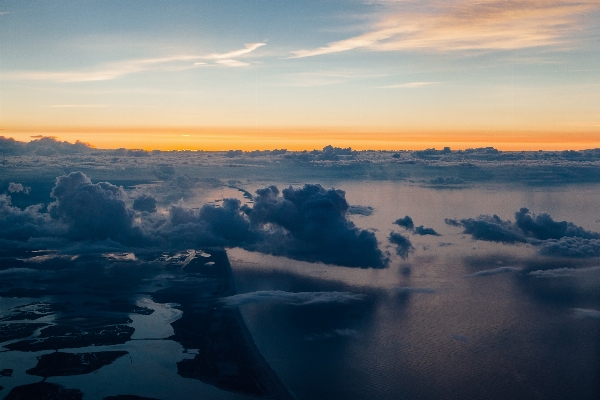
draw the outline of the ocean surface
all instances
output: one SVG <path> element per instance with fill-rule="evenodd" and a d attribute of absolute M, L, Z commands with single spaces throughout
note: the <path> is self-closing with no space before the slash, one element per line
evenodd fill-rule
<path fill-rule="evenodd" d="M 291 260 L 233 248 L 228 253 L 240 293 L 277 290 L 293 292 L 333 291 L 363 294 L 363 300 L 341 304 L 305 305 L 265 302 L 243 305 L 241 309 L 257 345 L 267 360 L 298 399 L 344 398 L 421 399 L 459 398 L 482 399 L 594 399 L 600 397 L 600 265 L 599 259 L 570 259 L 540 256 L 536 247 L 528 244 L 511 245 L 474 240 L 460 228 L 444 224 L 444 218 L 457 219 L 496 214 L 503 219 L 512 219 L 515 212 L 525 206 L 535 213 L 547 212 L 557 221 L 570 221 L 592 231 L 600 231 L 599 185 L 538 188 L 495 185 L 447 189 L 390 182 L 336 182 L 319 182 L 325 187 L 344 189 L 350 205 L 372 206 L 373 214 L 350 216 L 358 227 L 375 230 L 384 250 L 390 230 L 408 235 L 415 249 L 406 260 L 396 256 L 389 245 L 391 262 L 388 268 L 376 270 L 339 267 Z M 433 228 L 441 236 L 421 236 L 407 233 L 391 222 L 406 215 L 412 216 L 415 224 Z M 532 271 L 566 268 L 577 272 L 554 278 L 533 277 Z"/>

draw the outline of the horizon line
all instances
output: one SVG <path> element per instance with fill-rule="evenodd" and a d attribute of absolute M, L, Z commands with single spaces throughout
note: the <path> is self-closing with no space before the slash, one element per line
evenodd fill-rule
<path fill-rule="evenodd" d="M 353 151 L 362 152 L 374 151 L 389 152 L 407 152 L 432 150 L 437 151 L 442 151 L 447 149 L 453 152 L 459 151 L 485 149 L 493 149 L 502 152 L 535 152 L 544 151 L 548 152 L 565 151 L 588 151 L 600 149 L 600 143 L 597 147 L 548 149 L 532 148 L 513 149 L 499 148 L 486 142 L 476 142 L 477 146 L 462 147 L 456 148 L 449 144 L 468 143 L 470 142 L 457 142 L 453 141 L 439 142 L 426 142 L 434 146 L 413 148 L 355 148 L 351 146 L 328 144 L 311 148 L 289 149 L 287 147 L 251 148 L 244 148 L 244 146 L 240 146 L 233 148 L 204 149 L 200 148 L 185 148 L 187 147 L 165 149 L 146 147 L 100 147 L 88 142 L 76 139 L 75 141 L 61 140 L 59 137 L 50 135 L 38 135 L 30 136 L 30 141 L 20 140 L 13 137 L 7 137 L 0 134 L 0 138 L 7 140 L 13 140 L 19 143 L 26 144 L 45 139 L 51 139 L 58 143 L 66 143 L 70 145 L 83 144 L 91 150 L 106 151 L 125 150 L 129 151 L 162 152 L 218 152 L 241 151 L 245 153 L 249 153 L 255 151 L 277 151 L 296 152 L 319 151 L 328 146 L 345 149 L 349 148 Z M 535 142 L 526 142 L 530 145 L 539 144 Z M 426 144 L 423 142 L 410 142 L 413 143 Z"/>

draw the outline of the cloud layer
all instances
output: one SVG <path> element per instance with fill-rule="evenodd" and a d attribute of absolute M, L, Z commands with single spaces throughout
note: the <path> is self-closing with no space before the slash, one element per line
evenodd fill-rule
<path fill-rule="evenodd" d="M 589 231 L 570 222 L 564 221 L 555 221 L 548 213 L 533 214 L 526 208 L 521 208 L 515 215 L 515 222 L 503 220 L 496 215 L 481 215 L 475 218 L 462 219 L 459 224 L 464 227 L 464 233 L 472 235 L 473 239 L 509 243 L 528 243 L 540 247 L 540 253 L 544 255 L 581 258 L 588 257 L 600 257 L 600 233 Z M 447 219 L 446 223 L 455 225 L 459 222 Z"/>
<path fill-rule="evenodd" d="M 279 290 L 273 290 L 269 291 L 260 291 L 235 295 L 223 298 L 220 300 L 226 307 L 236 307 L 248 304 L 273 303 L 279 303 L 299 306 L 328 304 L 333 303 L 344 304 L 357 301 L 361 301 L 365 299 L 365 295 L 346 292 L 287 292 Z"/>
<path fill-rule="evenodd" d="M 254 206 L 242 205 L 238 199 L 224 199 L 221 205 L 207 204 L 198 209 L 186 207 L 181 201 L 172 205 L 164 212 L 157 212 L 157 199 L 146 194 L 135 197 L 131 206 L 123 188 L 104 182 L 94 183 L 83 173 L 76 172 L 58 177 L 50 196 L 56 200 L 48 205 L 48 212 L 42 212 L 42 205 L 33 205 L 22 210 L 12 205 L 9 195 L 0 195 L 0 239 L 4 239 L 7 247 L 33 247 L 38 246 L 53 248 L 71 246 L 81 251 L 84 247 L 93 248 L 155 247 L 177 249 L 207 246 L 237 246 L 252 250 L 308 261 L 364 268 L 383 268 L 389 262 L 379 249 L 374 232 L 357 228 L 347 217 L 349 207 L 343 191 L 334 189 L 326 190 L 319 185 L 306 185 L 300 188 L 289 187 L 283 190 L 281 195 L 275 186 L 259 189 L 254 199 Z"/>

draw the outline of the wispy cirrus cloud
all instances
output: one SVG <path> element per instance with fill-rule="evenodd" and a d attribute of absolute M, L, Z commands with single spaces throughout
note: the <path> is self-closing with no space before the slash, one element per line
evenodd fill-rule
<path fill-rule="evenodd" d="M 432 0 L 415 8 L 415 2 L 384 2 L 384 11 L 368 32 L 346 39 L 330 43 L 318 48 L 293 51 L 291 58 L 301 58 L 343 52 L 356 49 L 365 49 L 375 51 L 413 51 L 444 52 L 478 50 L 510 50 L 536 47 L 557 46 L 568 46 L 570 35 L 585 28 L 581 18 L 587 13 L 600 10 L 600 2 L 587 0 L 565 0 L 559 1 L 545 0 L 477 0 L 442 2 Z"/>
<path fill-rule="evenodd" d="M 229 59 L 221 59 L 216 61 L 217 64 L 226 66 L 231 67 L 241 67 L 250 65 L 249 63 L 240 61 L 239 60 Z"/>
<path fill-rule="evenodd" d="M 210 59 L 216 59 L 220 60 L 225 59 L 231 59 L 245 55 L 252 52 L 257 49 L 261 47 L 266 45 L 266 43 L 249 43 L 245 44 L 245 48 L 224 53 L 218 54 L 212 54 L 201 58 Z"/>
<path fill-rule="evenodd" d="M 163 57 L 129 60 L 104 64 L 98 67 L 85 70 L 55 71 L 12 71 L 1 74 L 0 79 L 7 80 L 20 80 L 51 81 L 67 83 L 78 82 L 101 81 L 116 79 L 126 75 L 148 71 L 160 71 L 171 72 L 211 65 L 230 66 L 240 67 L 250 65 L 249 63 L 236 60 L 231 58 L 244 56 L 265 45 L 265 43 L 248 43 L 244 48 L 219 54 L 197 55 L 180 55 Z M 201 60 L 216 61 L 211 63 Z"/>
<path fill-rule="evenodd" d="M 50 105 L 46 107 L 53 108 L 102 108 L 109 107 L 109 105 L 101 104 L 59 104 L 55 105 Z"/>
<path fill-rule="evenodd" d="M 432 85 L 438 84 L 441 82 L 409 82 L 407 83 L 399 84 L 386 86 L 378 87 L 381 88 L 387 89 L 402 88 L 415 88 Z"/>

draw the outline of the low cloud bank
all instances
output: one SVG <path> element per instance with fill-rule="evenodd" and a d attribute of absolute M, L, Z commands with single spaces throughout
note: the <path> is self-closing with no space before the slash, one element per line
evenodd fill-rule
<path fill-rule="evenodd" d="M 220 206 L 208 204 L 198 209 L 189 208 L 180 203 L 171 205 L 166 214 L 157 212 L 157 200 L 146 194 L 135 197 L 132 207 L 127 204 L 127 196 L 122 188 L 106 182 L 94 183 L 80 171 L 57 178 L 51 196 L 56 200 L 48 205 L 46 213 L 41 204 L 22 209 L 12 206 L 10 196 L 0 194 L 0 246 L 10 248 L 77 248 L 94 247 L 99 245 L 118 248 L 129 247 L 185 248 L 207 246 L 239 246 L 247 249 L 301 260 L 364 268 L 382 268 L 387 266 L 388 260 L 379 249 L 375 234 L 371 231 L 359 229 L 347 218 L 349 207 L 343 191 L 334 189 L 326 190 L 319 185 L 306 185 L 300 188 L 288 187 L 281 192 L 274 186 L 258 190 L 253 207 L 243 206 L 238 199 L 225 199 Z"/>
<path fill-rule="evenodd" d="M 476 277 L 489 276 L 501 274 L 513 272 L 521 272 L 523 268 L 513 267 L 500 267 L 498 268 L 490 269 L 479 271 L 475 273 L 467 275 L 465 275 L 465 277 L 470 278 Z"/>
<path fill-rule="evenodd" d="M 481 215 L 475 218 L 463 219 L 459 222 L 452 220 L 446 220 L 451 225 L 461 225 L 464 229 L 464 233 L 469 234 L 475 239 L 513 244 L 518 243 L 528 243 L 540 247 L 540 253 L 549 256 L 584 258 L 600 256 L 600 233 L 589 231 L 571 222 L 563 221 L 555 221 L 548 213 L 533 214 L 526 208 L 521 208 L 515 215 L 515 222 L 503 220 L 496 215 Z"/>
<path fill-rule="evenodd" d="M 365 295 L 346 292 L 288 292 L 277 290 L 270 291 L 260 291 L 235 295 L 227 297 L 221 299 L 221 302 L 227 307 L 236 307 L 248 304 L 265 303 L 276 303 L 300 306 L 326 304 L 336 303 L 341 304 L 346 304 L 352 302 L 365 300 Z"/>

